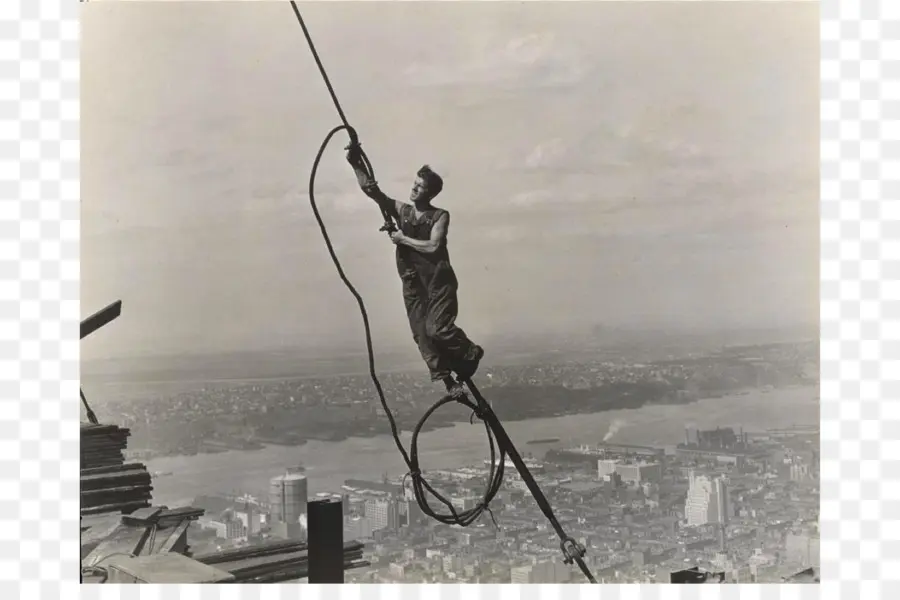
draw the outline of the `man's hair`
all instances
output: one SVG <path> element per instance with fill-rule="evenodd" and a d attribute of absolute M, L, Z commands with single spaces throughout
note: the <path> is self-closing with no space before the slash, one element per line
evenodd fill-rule
<path fill-rule="evenodd" d="M 433 171 L 430 166 L 426 164 L 421 167 L 417 172 L 417 176 L 421 177 L 429 194 L 432 198 L 438 195 L 442 191 L 443 185 L 443 180 L 440 175 Z"/>

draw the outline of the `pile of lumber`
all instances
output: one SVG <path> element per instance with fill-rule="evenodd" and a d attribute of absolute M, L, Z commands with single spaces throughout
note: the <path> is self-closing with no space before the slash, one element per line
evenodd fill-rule
<path fill-rule="evenodd" d="M 289 541 L 275 541 L 251 546 L 195 556 L 195 560 L 228 572 L 235 576 L 235 583 L 273 583 L 300 579 L 308 576 L 308 546 L 305 542 Z M 356 541 L 344 542 L 343 550 L 345 570 L 368 565 L 363 559 L 363 544 Z"/>
<path fill-rule="evenodd" d="M 122 465 L 81 470 L 81 512 L 83 516 L 110 512 L 127 513 L 142 508 L 150 506 L 152 488 L 150 475 L 145 466 L 141 464 Z"/>
<path fill-rule="evenodd" d="M 123 453 L 127 446 L 127 439 L 130 435 L 130 430 L 113 425 L 81 423 L 80 439 L 81 443 L 80 453 L 82 469 L 121 465 L 125 460 Z"/>
<path fill-rule="evenodd" d="M 81 516 L 109 513 L 127 513 L 150 505 L 152 488 L 150 475 L 143 463 L 125 463 L 123 451 L 126 447 L 129 430 L 112 425 L 100 425 L 81 423 Z"/>

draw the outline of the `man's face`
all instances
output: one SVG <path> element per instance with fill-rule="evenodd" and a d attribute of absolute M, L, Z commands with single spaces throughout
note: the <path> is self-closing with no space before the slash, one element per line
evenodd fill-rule
<path fill-rule="evenodd" d="M 410 197 L 410 201 L 415 202 L 426 197 L 427 197 L 427 188 L 425 182 L 421 177 L 417 177 L 415 180 L 411 190 Z"/>

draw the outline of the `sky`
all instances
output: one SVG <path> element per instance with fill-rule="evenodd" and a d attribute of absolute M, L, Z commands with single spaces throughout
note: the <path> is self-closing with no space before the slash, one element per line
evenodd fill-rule
<path fill-rule="evenodd" d="M 444 191 L 434 203 L 452 212 L 448 244 L 460 284 L 460 325 L 482 345 L 512 336 L 568 335 L 603 327 L 696 331 L 813 327 L 818 323 L 819 50 L 817 5 L 811 2 L 341 3 L 299 5 L 334 86 L 387 194 L 406 200 L 416 170 L 426 162 L 444 177 Z M 82 4 L 82 310 L 84 317 L 116 299 L 123 299 L 122 318 L 81 345 L 83 360 L 118 355 L 192 353 L 301 347 L 326 350 L 362 346 L 362 327 L 355 301 L 339 280 L 313 217 L 307 193 L 310 166 L 324 135 L 340 122 L 287 2 L 121 3 Z M 344 157 L 340 135 L 324 155 L 315 196 L 345 270 L 366 300 L 377 347 L 412 347 L 390 240 L 380 231 L 380 212 L 359 190 Z"/>

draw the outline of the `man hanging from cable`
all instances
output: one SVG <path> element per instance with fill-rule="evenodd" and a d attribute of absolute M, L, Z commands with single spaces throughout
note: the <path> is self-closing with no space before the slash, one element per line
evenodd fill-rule
<path fill-rule="evenodd" d="M 391 240 L 396 246 L 396 264 L 402 283 L 403 296 L 413 337 L 429 370 L 432 381 L 442 381 L 451 395 L 458 397 L 465 393 L 461 383 L 474 375 L 484 354 L 483 348 L 471 341 L 455 322 L 458 314 L 458 282 L 450 262 L 447 240 L 450 216 L 448 211 L 432 206 L 431 201 L 442 191 L 443 179 L 426 164 L 418 172 L 411 191 L 409 203 L 392 199 L 382 192 L 377 183 L 367 173 L 359 146 L 352 145 L 348 148 L 347 159 L 354 170 L 361 189 L 398 223 L 399 229 L 390 233 Z M 457 381 L 453 379 L 452 372 L 457 374 Z"/>

